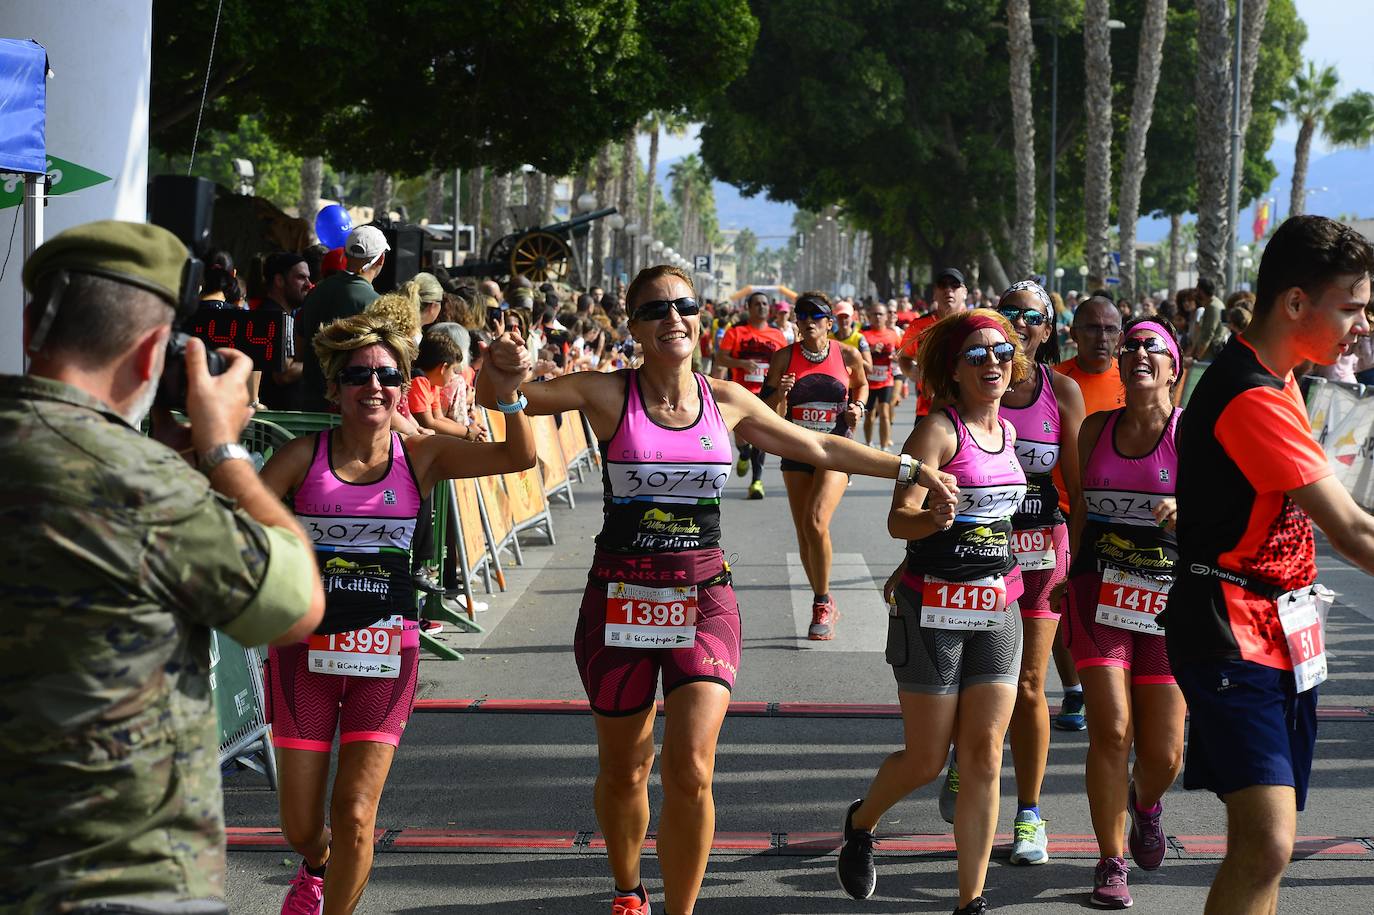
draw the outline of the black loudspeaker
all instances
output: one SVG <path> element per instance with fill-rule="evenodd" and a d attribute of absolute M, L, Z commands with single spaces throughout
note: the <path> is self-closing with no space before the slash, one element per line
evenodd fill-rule
<path fill-rule="evenodd" d="M 420 226 L 400 224 L 381 227 L 390 248 L 386 253 L 386 260 L 381 271 L 373 282 L 374 289 L 381 295 L 395 290 L 400 285 L 412 279 L 421 269 L 421 256 L 423 252 L 424 232 Z"/>
<path fill-rule="evenodd" d="M 209 251 L 215 189 L 214 183 L 206 178 L 174 175 L 158 175 L 153 178 L 149 193 L 148 216 L 150 222 L 169 230 L 185 243 L 197 256 L 205 256 Z"/>

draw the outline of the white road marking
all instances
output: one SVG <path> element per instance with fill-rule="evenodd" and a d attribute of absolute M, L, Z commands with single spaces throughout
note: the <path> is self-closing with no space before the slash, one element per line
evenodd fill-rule
<path fill-rule="evenodd" d="M 812 591 L 798 552 L 788 552 L 787 557 L 791 600 L 799 647 L 812 650 L 884 652 L 886 644 L 887 610 L 879 588 L 861 553 L 833 553 L 830 592 L 841 615 L 831 641 L 809 641 L 807 635 L 811 620 Z"/>

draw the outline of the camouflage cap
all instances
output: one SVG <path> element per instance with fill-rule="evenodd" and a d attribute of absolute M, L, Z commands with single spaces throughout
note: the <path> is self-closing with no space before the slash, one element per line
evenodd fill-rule
<path fill-rule="evenodd" d="M 137 286 L 159 295 L 175 308 L 179 301 L 183 270 L 189 255 L 186 245 L 168 230 L 151 224 L 105 220 L 83 224 L 57 234 L 40 246 L 27 261 L 23 270 L 23 283 L 31 293 L 41 277 L 59 270 L 93 274 Z"/>

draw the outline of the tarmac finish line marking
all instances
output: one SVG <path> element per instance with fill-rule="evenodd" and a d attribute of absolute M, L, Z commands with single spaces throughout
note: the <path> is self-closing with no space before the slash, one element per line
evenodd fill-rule
<path fill-rule="evenodd" d="M 407 827 L 399 829 L 376 828 L 374 835 L 375 852 L 418 852 L 468 854 L 516 854 L 547 853 L 604 855 L 606 846 L 601 834 L 593 830 L 471 830 L 452 827 L 441 829 Z M 774 831 L 740 833 L 716 832 L 711 849 L 712 855 L 823 857 L 837 854 L 842 841 L 839 833 Z M 1297 838 L 1291 860 L 1374 860 L 1374 837 L 1361 838 L 1310 836 Z M 876 853 L 882 857 L 954 857 L 956 845 L 952 834 L 884 835 Z M 232 850 L 278 852 L 290 849 L 277 827 L 228 826 L 227 845 Z M 1168 836 L 1170 859 L 1219 860 L 1225 855 L 1225 836 Z M 1088 835 L 1049 835 L 1049 846 L 1060 859 L 1097 860 L 1099 853 L 1095 837 Z M 998 834 L 991 857 L 1003 856 L 1010 848 L 1012 835 Z M 652 855 L 656 850 L 656 837 L 650 833 L 643 848 Z"/>

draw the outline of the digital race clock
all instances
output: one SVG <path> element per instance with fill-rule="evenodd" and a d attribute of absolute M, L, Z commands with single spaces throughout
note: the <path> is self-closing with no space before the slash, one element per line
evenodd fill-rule
<path fill-rule="evenodd" d="M 190 334 L 202 340 L 211 348 L 230 347 L 251 357 L 256 371 L 283 371 L 288 367 L 291 347 L 289 339 L 293 322 L 289 316 L 278 310 L 247 310 L 201 307 L 189 323 Z"/>

